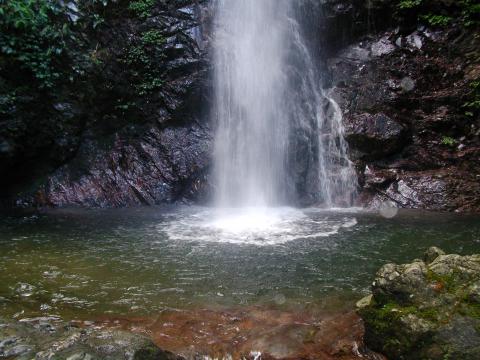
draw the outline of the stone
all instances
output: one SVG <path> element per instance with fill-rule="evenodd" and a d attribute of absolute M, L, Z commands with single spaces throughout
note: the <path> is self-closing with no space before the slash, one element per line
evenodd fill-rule
<path fill-rule="evenodd" d="M 423 261 L 424 259 L 425 263 L 429 264 L 431 263 L 441 255 L 445 255 L 445 252 L 441 249 L 437 247 L 430 247 L 424 254 Z"/>
<path fill-rule="evenodd" d="M 441 210 L 448 210 L 452 207 L 451 198 L 447 197 L 447 190 L 449 186 L 448 182 L 442 179 L 435 178 L 428 174 L 425 175 L 416 173 L 413 177 L 406 174 L 398 175 L 393 178 L 383 184 L 384 188 L 377 186 L 373 189 L 379 189 L 382 193 L 375 196 L 370 203 L 369 207 L 377 209 L 379 205 L 386 201 L 392 201 L 400 208 L 428 209 Z"/>
<path fill-rule="evenodd" d="M 18 95 L 21 103 L 9 106 L 0 130 L 0 173 L 10 175 L 2 177 L 0 198 L 6 206 L 39 207 L 79 205 L 89 207 L 125 206 L 182 202 L 205 202 L 212 189 L 208 173 L 211 166 L 211 141 L 213 130 L 207 120 L 212 91 L 209 70 L 212 17 L 212 1 L 157 1 L 152 15 L 143 21 L 127 18 L 106 17 L 106 23 L 94 32 L 100 48 L 92 54 L 102 62 L 102 72 L 94 71 L 72 85 L 67 81 L 46 99 L 37 90 Z M 457 21 L 434 31 L 419 25 L 415 17 L 404 19 L 398 16 L 397 3 L 386 0 L 354 1 L 348 0 L 294 1 L 305 15 L 300 25 L 311 43 L 322 56 L 319 63 L 325 63 L 325 88 L 333 87 L 332 95 L 343 110 L 347 131 L 351 120 L 363 114 L 384 114 L 405 128 L 403 135 L 386 141 L 369 138 L 360 132 L 360 141 L 353 136 L 351 144 L 351 158 L 359 169 L 367 166 L 398 170 L 400 179 L 383 178 L 382 183 L 367 183 L 360 190 L 359 204 L 374 207 L 387 201 L 394 201 L 397 207 L 462 212 L 480 211 L 480 186 L 478 165 L 479 130 L 464 116 L 465 110 L 462 106 L 471 92 L 470 83 L 478 78 L 480 70 L 475 52 L 480 46 L 475 27 L 458 30 Z M 160 30 L 167 40 L 160 50 L 165 53 L 152 59 L 155 68 L 165 67 L 166 80 L 158 91 L 141 99 L 133 93 L 127 71 L 119 63 L 125 48 L 137 40 L 140 33 L 150 27 Z M 467 138 L 456 152 L 442 150 L 437 141 L 450 131 Z M 436 181 L 426 172 L 441 171 L 448 175 L 446 181 Z M 302 189 L 315 182 L 309 180 L 297 183 Z M 312 203 L 310 190 L 306 192 L 304 204 Z M 164 144 L 159 132 L 172 139 Z M 172 132 L 182 140 L 177 148 Z M 373 144 L 372 150 L 361 144 L 364 140 Z M 126 2 L 110 1 L 108 7 Z M 444 0 L 438 6 L 451 6 Z M 106 10 L 111 14 L 128 12 Z M 189 147 L 178 153 L 178 147 Z"/>
<path fill-rule="evenodd" d="M 182 358 L 159 348 L 147 337 L 125 331 L 104 329 L 94 325 L 83 328 L 78 328 L 70 326 L 59 319 L 54 320 L 58 328 L 56 332 L 46 332 L 37 326 L 38 319 L 29 319 L 29 321 L 8 322 L 6 328 L 0 328 L 0 351 L 0 358 L 18 357 L 20 359 L 34 358 L 38 360 L 56 359 L 77 360 L 92 360 L 97 359 L 112 360 L 121 359 L 144 360 L 182 360 Z"/>
<path fill-rule="evenodd" d="M 389 54 L 395 51 L 395 47 L 388 38 L 389 37 L 383 37 L 378 41 L 373 44 L 372 43 L 371 49 L 372 55 L 377 57 Z"/>
<path fill-rule="evenodd" d="M 425 252 L 424 258 L 426 262 L 416 259 L 413 263 L 400 265 L 394 264 L 386 264 L 377 273 L 372 286 L 372 300 L 368 303 L 362 299 L 363 306 L 357 310 L 364 321 L 366 330 L 365 340 L 368 347 L 385 355 L 389 358 L 442 360 L 448 357 L 463 359 L 480 359 L 480 314 L 478 307 L 480 296 L 480 255 L 463 256 L 452 254 L 445 254 L 440 248 L 432 247 Z"/>
<path fill-rule="evenodd" d="M 180 1 L 156 2 L 148 17 L 140 21 L 130 11 L 125 11 L 129 3 L 105 2 L 105 12 L 118 14 L 102 20 L 105 24 L 95 29 L 96 51 L 87 54 L 103 65 L 101 71 L 91 64 L 88 71 L 71 69 L 73 59 L 65 63 L 68 73 L 80 73 L 73 90 L 70 79 L 61 79 L 55 89 L 47 92 L 28 91 L 28 97 L 17 95 L 15 104 L 4 119 L 2 106 L 2 125 L 0 129 L 0 173 L 12 175 L 1 177 L 0 199 L 11 206 L 23 207 L 75 205 L 91 206 L 126 206 L 187 201 L 197 197 L 206 186 L 199 186 L 209 165 L 211 133 L 204 114 L 209 95 L 207 52 L 200 50 L 200 43 L 206 39 L 206 26 L 209 21 L 206 0 L 192 2 Z M 139 70 L 137 66 L 123 62 L 127 49 L 140 44 L 142 34 L 152 28 L 173 42 L 159 42 L 148 55 L 149 66 L 159 70 L 163 86 L 144 94 L 139 94 L 138 85 L 131 81 L 131 73 Z M 79 6 L 78 21 L 87 20 L 86 7 Z M 84 32 L 73 35 L 78 38 L 86 38 L 90 35 Z M 77 48 L 80 57 L 87 55 Z M 12 90 L 2 88 L 2 94 Z M 61 73 L 66 69 L 54 69 Z"/>
<path fill-rule="evenodd" d="M 382 113 L 375 114 L 363 113 L 345 119 L 345 136 L 351 148 L 357 150 L 362 154 L 361 158 L 372 159 L 387 156 L 401 149 L 404 145 L 406 141 L 406 130 L 404 126 Z"/>
<path fill-rule="evenodd" d="M 335 42 L 338 47 L 327 64 L 334 87 L 332 94 L 344 113 L 344 122 L 347 136 L 359 116 L 382 113 L 405 127 L 404 141 L 396 142 L 393 149 L 382 152 L 382 147 L 375 148 L 371 151 L 359 141 L 372 142 L 362 134 L 360 140 L 355 131 L 349 141 L 351 158 L 359 169 L 367 167 L 380 171 L 395 170 L 399 175 L 393 179 L 383 176 L 375 176 L 379 181 L 374 183 L 360 179 L 360 192 L 359 203 L 376 209 L 386 201 L 394 201 L 399 208 L 408 208 L 464 212 L 480 212 L 480 189 L 478 161 L 479 135 L 470 122 L 464 121 L 463 98 L 469 94 L 468 84 L 478 78 L 480 68 L 477 60 L 471 61 L 468 53 L 480 47 L 480 42 L 474 31 L 461 32 L 452 24 L 437 30 L 416 26 L 423 21 L 408 19 L 408 25 L 397 19 L 392 7 L 397 6 L 391 1 L 377 1 L 388 8 L 372 6 L 365 18 L 372 19 L 377 24 L 385 19 L 385 27 L 372 31 L 366 30 L 366 35 L 349 42 L 344 47 Z M 460 148 L 442 151 L 438 142 L 452 129 L 459 139 L 466 135 L 467 140 L 458 140 Z M 389 54 L 381 55 L 375 51 L 389 42 L 396 44 L 397 50 Z M 358 19 L 364 6 L 357 2 L 349 19 L 356 19 L 355 25 L 363 22 Z M 371 50 L 369 55 L 364 50 L 362 57 L 352 49 Z M 332 39 L 341 39 L 345 27 L 341 30 Z M 435 179 L 434 173 L 442 173 L 443 179 Z M 473 156 L 464 156 L 471 151 Z"/>
<path fill-rule="evenodd" d="M 370 305 L 372 301 L 373 297 L 373 295 L 371 294 L 363 298 L 356 303 L 356 307 L 359 309 L 365 308 L 366 307 Z"/>
<path fill-rule="evenodd" d="M 467 292 L 467 294 L 468 300 L 472 302 L 472 303 L 476 303 L 480 304 L 480 281 L 478 281 L 473 283 L 468 287 Z"/>
<path fill-rule="evenodd" d="M 408 77 L 405 77 L 401 80 L 400 85 L 401 88 L 404 93 L 410 92 L 414 90 L 416 85 L 415 80 L 407 76 Z"/>
<path fill-rule="evenodd" d="M 407 42 L 410 47 L 414 48 L 419 50 L 422 49 L 423 45 L 422 37 L 416 32 L 415 32 L 410 35 L 406 37 Z"/>

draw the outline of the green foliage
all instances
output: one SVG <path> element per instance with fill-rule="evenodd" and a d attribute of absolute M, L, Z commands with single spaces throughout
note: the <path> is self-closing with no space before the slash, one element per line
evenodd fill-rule
<path fill-rule="evenodd" d="M 165 39 L 161 32 L 157 30 L 150 30 L 143 33 L 141 38 L 143 43 L 146 45 L 157 46 L 162 45 L 165 43 Z"/>
<path fill-rule="evenodd" d="M 136 106 L 135 102 L 130 101 L 124 102 L 120 101 L 122 100 L 117 100 L 117 105 L 115 106 L 115 110 L 120 111 L 123 113 L 125 113 L 127 112 Z"/>
<path fill-rule="evenodd" d="M 456 144 L 456 140 L 451 137 L 447 136 L 443 136 L 441 141 L 442 145 L 449 146 L 454 146 Z"/>
<path fill-rule="evenodd" d="M 139 42 L 133 43 L 130 47 L 126 49 L 123 61 L 128 66 L 128 70 L 134 86 L 138 94 L 142 96 L 147 94 L 152 91 L 161 87 L 163 83 L 160 71 L 153 63 L 153 59 L 161 59 L 163 56 L 163 51 L 162 46 L 165 42 L 165 38 L 160 31 L 154 29 L 152 30 L 148 30 L 141 34 Z"/>
<path fill-rule="evenodd" d="M 443 27 L 449 25 L 452 21 L 457 20 L 465 26 L 469 26 L 478 25 L 480 22 L 480 3 L 476 0 L 459 0 L 454 2 L 449 6 L 442 3 L 440 4 L 435 0 L 397 0 L 397 8 L 400 15 L 406 18 L 410 18 L 415 13 L 418 17 L 418 19 L 423 20 L 431 26 L 438 27 Z"/>
<path fill-rule="evenodd" d="M 150 65 L 150 57 L 147 55 L 145 50 L 143 46 L 139 45 L 135 46 L 132 46 L 127 49 L 125 53 L 125 55 L 124 62 L 128 65 L 132 66 L 147 67 Z"/>
<path fill-rule="evenodd" d="M 144 18 L 149 16 L 153 7 L 155 4 L 155 0 L 136 0 L 138 1 L 134 1 L 130 2 L 129 6 L 129 10 L 133 12 L 138 16 Z"/>
<path fill-rule="evenodd" d="M 143 79 L 145 80 L 137 86 L 138 92 L 139 90 L 139 95 L 145 95 L 152 91 L 156 89 L 159 89 L 163 84 L 163 80 L 162 80 L 158 77 L 148 77 Z"/>
<path fill-rule="evenodd" d="M 57 69 L 55 64 L 63 60 L 68 41 L 75 41 L 68 18 L 64 16 L 63 9 L 57 2 L 48 0 L 0 0 L 0 54 L 15 61 L 22 69 L 30 71 L 39 82 L 42 88 L 54 87 L 55 82 L 63 75 Z"/>
<path fill-rule="evenodd" d="M 464 103 L 462 107 L 466 109 L 465 114 L 466 116 L 473 117 L 476 113 L 480 112 L 480 80 L 477 80 L 470 83 L 471 93 L 470 91 L 469 100 L 465 103 Z"/>
<path fill-rule="evenodd" d="M 2 94 L 0 94 L 0 115 L 6 115 L 12 111 L 15 105 L 16 98 L 16 94 L 13 90 L 13 92 Z"/>
<path fill-rule="evenodd" d="M 411 9 L 420 6 L 422 2 L 422 0 L 403 0 L 399 2 L 398 7 L 400 9 Z"/>
<path fill-rule="evenodd" d="M 462 8 L 462 20 L 464 25 L 468 27 L 469 26 L 480 25 L 480 3 L 478 3 L 478 0 L 461 0 L 460 4 Z"/>
<path fill-rule="evenodd" d="M 430 25 L 433 26 L 440 26 L 440 27 L 448 25 L 452 20 L 453 19 L 449 16 L 443 15 L 427 14 L 420 17 L 424 20 Z"/>

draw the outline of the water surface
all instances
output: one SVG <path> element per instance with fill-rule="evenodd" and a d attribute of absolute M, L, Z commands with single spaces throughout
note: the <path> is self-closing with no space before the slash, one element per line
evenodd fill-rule
<path fill-rule="evenodd" d="M 367 292 L 376 270 L 383 264 L 389 262 L 403 263 L 419 257 L 431 245 L 440 246 L 449 252 L 467 254 L 480 251 L 480 220 L 475 216 L 403 211 L 392 219 L 359 210 L 277 209 L 250 210 L 239 213 L 233 210 L 219 216 L 212 209 L 193 207 L 178 208 L 149 208 L 106 210 L 59 210 L 36 214 L 1 217 L 0 225 L 0 315 L 22 317 L 56 314 L 69 319 L 85 319 L 108 315 L 117 316 L 148 316 L 168 309 L 223 308 L 261 305 L 275 307 L 301 307 L 316 306 L 324 308 L 350 306 Z"/>

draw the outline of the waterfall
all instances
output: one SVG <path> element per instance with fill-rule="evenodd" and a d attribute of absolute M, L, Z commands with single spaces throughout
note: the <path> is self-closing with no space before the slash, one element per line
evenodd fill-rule
<path fill-rule="evenodd" d="M 258 207 L 297 204 L 303 197 L 309 204 L 321 204 L 328 207 L 339 205 L 349 205 L 356 186 L 356 175 L 347 155 L 347 147 L 343 137 L 342 116 L 338 105 L 326 96 L 320 85 L 321 81 L 294 15 L 292 0 L 218 0 L 216 9 L 214 47 L 215 104 L 213 114 L 216 125 L 214 172 L 217 207 Z"/>

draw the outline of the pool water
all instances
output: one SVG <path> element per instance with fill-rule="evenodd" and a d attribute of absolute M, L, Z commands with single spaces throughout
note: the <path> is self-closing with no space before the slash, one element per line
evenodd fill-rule
<path fill-rule="evenodd" d="M 429 246 L 438 246 L 449 252 L 464 254 L 480 252 L 480 220 L 478 216 L 432 213 L 417 211 L 401 211 L 392 218 L 359 209 L 337 209 L 333 210 L 284 208 L 272 209 L 215 210 L 197 207 L 147 207 L 131 209 L 101 210 L 69 209 L 27 214 L 3 215 L 0 220 L 0 317 L 17 317 L 57 315 L 67 319 L 90 319 L 105 316 L 149 316 L 171 309 L 234 308 L 262 305 L 275 308 L 316 307 L 327 309 L 350 306 L 368 292 L 373 276 L 380 266 L 388 262 L 407 262 L 420 257 Z"/>

